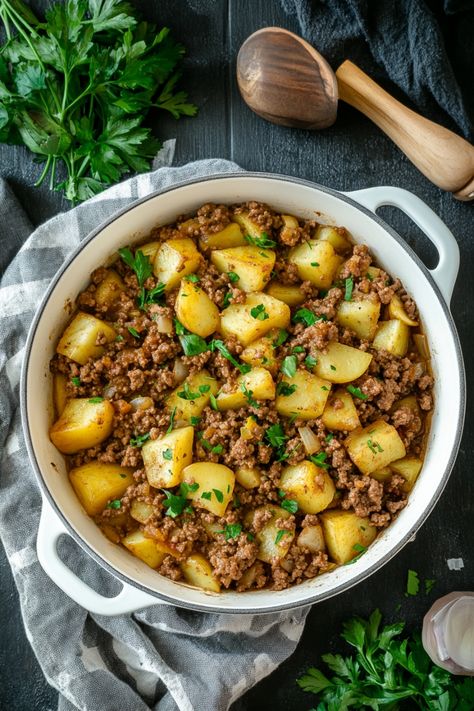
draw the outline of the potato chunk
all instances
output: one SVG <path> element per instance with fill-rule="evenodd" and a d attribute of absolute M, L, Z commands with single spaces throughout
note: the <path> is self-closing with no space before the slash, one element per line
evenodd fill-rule
<path fill-rule="evenodd" d="M 264 368 L 254 368 L 247 373 L 238 377 L 236 384 L 236 389 L 218 392 L 217 401 L 218 409 L 223 410 L 238 409 L 247 405 L 252 400 L 271 400 L 275 399 L 276 388 L 270 372 Z"/>
<path fill-rule="evenodd" d="M 147 478 L 150 485 L 157 488 L 177 486 L 181 481 L 181 474 L 184 468 L 192 462 L 194 428 L 190 426 L 177 429 L 156 440 L 150 440 L 144 444 L 141 451 Z"/>
<path fill-rule="evenodd" d="M 360 377 L 367 369 L 372 359 L 372 355 L 353 347 L 342 344 L 338 342 L 329 342 L 325 353 L 320 352 L 317 357 L 317 363 L 313 370 L 318 376 L 327 380 L 333 383 L 345 383 L 350 382 Z"/>
<path fill-rule="evenodd" d="M 403 303 L 398 295 L 394 295 L 391 300 L 389 306 L 389 314 L 391 319 L 397 319 L 409 326 L 414 327 L 418 326 L 418 322 L 411 319 L 407 314 L 404 307 Z"/>
<path fill-rule="evenodd" d="M 333 499 L 336 490 L 332 479 L 324 470 L 318 467 L 312 461 L 305 460 L 295 465 L 288 466 L 283 469 L 280 481 L 280 488 L 286 492 L 288 498 L 297 501 L 300 510 L 308 514 L 315 514 L 325 509 Z"/>
<path fill-rule="evenodd" d="M 299 224 L 297 218 L 291 215 L 282 214 L 281 217 L 283 222 L 283 226 L 280 233 L 281 239 L 285 244 L 290 244 L 294 241 L 297 236 L 297 231 Z"/>
<path fill-rule="evenodd" d="M 316 231 L 315 236 L 316 239 L 329 242 L 337 253 L 344 253 L 350 250 L 352 245 L 345 235 L 346 235 L 345 229 L 324 225 L 319 225 Z"/>
<path fill-rule="evenodd" d="M 279 330 L 275 330 L 270 332 L 264 336 L 249 344 L 240 355 L 240 359 L 253 367 L 262 367 L 274 374 L 278 367 L 278 362 L 275 356 L 275 352 L 273 343 L 278 336 Z"/>
<path fill-rule="evenodd" d="M 204 369 L 187 377 L 184 382 L 177 386 L 167 398 L 166 403 L 168 410 L 174 413 L 174 422 L 184 421 L 191 425 L 191 417 L 199 417 L 204 409 L 209 403 L 211 394 L 216 395 L 219 387 L 217 381 L 211 377 L 208 371 Z M 194 399 L 189 399 L 193 393 L 198 396 Z"/>
<path fill-rule="evenodd" d="M 245 304 L 234 304 L 226 308 L 221 315 L 221 331 L 226 336 L 234 336 L 245 346 L 275 328 L 286 328 L 290 321 L 290 310 L 287 304 L 264 293 L 252 293 L 247 296 Z"/>
<path fill-rule="evenodd" d="M 405 456 L 406 452 L 405 447 L 395 427 L 382 420 L 378 420 L 361 429 L 354 430 L 346 439 L 344 444 L 352 461 L 363 474 L 370 474 L 386 466 L 392 462 Z"/>
<path fill-rule="evenodd" d="M 323 531 L 321 525 L 317 524 L 304 527 L 298 537 L 297 542 L 298 546 L 307 548 L 312 552 L 316 553 L 320 551 L 325 551 L 326 548 Z"/>
<path fill-rule="evenodd" d="M 297 371 L 293 377 L 283 376 L 281 384 L 279 388 L 280 392 L 277 396 L 276 401 L 276 408 L 279 414 L 289 417 L 294 416 L 296 413 L 299 419 L 309 420 L 321 416 L 325 407 L 331 387 L 331 383 L 302 369 Z M 285 394 L 285 386 L 290 389 L 295 388 L 290 394 Z"/>
<path fill-rule="evenodd" d="M 260 248 L 248 245 L 247 246 L 230 248 L 221 250 L 216 250 L 211 253 L 211 261 L 220 273 L 235 272 L 239 277 L 237 284 L 239 288 L 247 292 L 257 292 L 263 290 L 270 278 L 276 258 L 275 251 Z"/>
<path fill-rule="evenodd" d="M 326 428 L 330 430 L 335 430 L 350 431 L 355 429 L 360 426 L 360 422 L 354 402 L 351 396 L 346 390 L 339 387 L 331 396 L 328 400 L 322 415 L 322 421 Z"/>
<path fill-rule="evenodd" d="M 255 239 L 262 237 L 265 233 L 265 229 L 252 220 L 249 216 L 249 214 L 246 210 L 242 212 L 236 213 L 232 216 L 232 220 L 240 225 L 245 236 L 247 235 Z"/>
<path fill-rule="evenodd" d="M 193 241 L 187 238 L 169 240 L 161 244 L 156 254 L 154 262 L 154 273 L 158 280 L 165 285 L 165 290 L 168 291 L 177 286 L 183 277 L 197 270 L 201 261 L 201 257 Z"/>
<path fill-rule="evenodd" d="M 139 558 L 152 568 L 157 568 L 163 561 L 167 554 L 165 552 L 159 551 L 154 540 L 145 536 L 143 532 L 139 530 L 137 530 L 122 538 L 121 542 L 132 554 Z"/>
<path fill-rule="evenodd" d="M 392 475 L 392 471 L 390 467 L 386 466 L 373 472 L 371 472 L 370 476 L 380 482 L 383 482 L 389 479 Z"/>
<path fill-rule="evenodd" d="M 328 289 L 331 285 L 334 279 L 336 272 L 342 261 L 341 257 L 336 254 L 332 245 L 327 241 L 309 240 L 291 249 L 288 258 L 289 262 L 296 265 L 299 275 L 302 280 L 308 280 L 318 288 L 323 289 Z"/>
<path fill-rule="evenodd" d="M 50 438 L 53 443 L 62 453 L 71 454 L 94 446 L 102 442 L 109 437 L 112 432 L 113 427 L 114 409 L 112 404 L 107 399 L 96 402 L 92 399 L 84 398 L 70 399 L 59 418 L 52 426 L 50 430 Z"/>
<path fill-rule="evenodd" d="M 176 314 L 179 320 L 186 329 L 204 338 L 218 330 L 220 322 L 219 311 L 217 307 L 200 287 L 184 278 L 181 282 L 175 305 Z"/>
<path fill-rule="evenodd" d="M 148 257 L 151 263 L 153 264 L 159 247 L 161 243 L 160 241 L 152 241 L 140 246 L 136 249 L 136 252 L 141 251 L 144 255 Z"/>
<path fill-rule="evenodd" d="M 377 531 L 367 518 L 360 518 L 353 512 L 337 509 L 324 512 L 320 516 L 323 528 L 324 536 L 330 557 L 339 565 L 345 564 L 361 553 L 367 547 L 372 543 L 376 536 Z"/>
<path fill-rule="evenodd" d="M 373 347 L 377 350 L 384 350 L 396 356 L 402 357 L 406 355 L 408 348 L 410 333 L 410 327 L 405 323 L 397 319 L 380 322 L 373 343 Z"/>
<path fill-rule="evenodd" d="M 107 271 L 105 278 L 99 283 L 94 294 L 94 296 L 97 306 L 110 310 L 120 297 L 121 292 L 125 290 L 125 285 L 122 279 L 113 269 Z"/>
<path fill-rule="evenodd" d="M 355 332 L 357 336 L 361 339 L 372 341 L 375 335 L 381 307 L 380 303 L 367 300 L 361 301 L 342 301 L 337 310 L 337 321 L 343 326 Z"/>
<path fill-rule="evenodd" d="M 210 462 L 196 462 L 186 467 L 183 471 L 183 481 L 191 485 L 195 484 L 199 485 L 188 492 L 187 498 L 193 500 L 194 504 L 211 512 L 218 516 L 223 516 L 229 503 L 232 499 L 235 482 L 235 476 L 231 469 L 223 465 Z"/>
<path fill-rule="evenodd" d="M 83 365 L 91 358 L 98 358 L 104 353 L 105 349 L 102 345 L 96 345 L 97 339 L 102 336 L 109 342 L 114 341 L 117 335 L 115 330 L 107 323 L 89 314 L 82 312 L 78 312 L 66 328 L 58 343 L 56 350 L 59 354 L 63 355 L 80 364 Z"/>
<path fill-rule="evenodd" d="M 200 246 L 202 250 L 211 249 L 209 250 L 230 248 L 232 247 L 245 246 L 247 243 L 240 227 L 237 223 L 232 222 L 221 230 L 217 232 L 202 234 L 199 240 Z"/>
<path fill-rule="evenodd" d="M 276 281 L 271 281 L 266 290 L 266 293 L 287 304 L 291 307 L 301 305 L 306 299 L 305 295 L 303 294 L 298 286 L 282 284 Z"/>
<path fill-rule="evenodd" d="M 66 384 L 67 386 L 67 380 L 66 376 L 62 373 L 56 372 L 53 376 L 53 399 L 55 414 L 59 417 L 64 410 L 68 398 Z"/>
<path fill-rule="evenodd" d="M 405 479 L 405 483 L 403 486 L 403 490 L 407 493 L 411 491 L 415 483 L 422 468 L 423 463 L 421 459 L 413 456 L 406 456 L 406 457 L 390 463 L 390 469 L 395 473 L 400 475 Z"/>
<path fill-rule="evenodd" d="M 181 570 L 187 583 L 199 588 L 216 593 L 220 592 L 220 584 L 214 574 L 211 566 L 208 560 L 200 554 L 192 554 L 185 561 L 180 563 Z"/>
<path fill-rule="evenodd" d="M 154 507 L 150 504 L 134 499 L 131 504 L 130 509 L 130 513 L 131 517 L 141 523 L 146 523 L 151 516 L 153 515 L 154 511 Z"/>
<path fill-rule="evenodd" d="M 258 468 L 254 467 L 252 468 L 238 467 L 235 472 L 236 481 L 244 488 L 248 490 L 259 486 L 261 482 L 261 474 Z"/>
<path fill-rule="evenodd" d="M 95 516 L 102 512 L 109 501 L 119 499 L 123 496 L 127 488 L 134 483 L 133 474 L 134 469 L 130 467 L 122 467 L 116 464 L 108 464 L 97 461 L 92 461 L 73 469 L 69 473 L 69 478 L 72 486 L 83 507 L 89 516 Z"/>
<path fill-rule="evenodd" d="M 278 527 L 277 522 L 282 519 L 285 520 L 289 518 L 291 514 L 286 510 L 274 505 L 265 505 L 251 512 L 246 516 L 246 524 L 251 525 L 256 511 L 267 511 L 272 514 L 272 518 L 264 525 L 262 529 L 255 534 L 255 538 L 259 545 L 259 550 L 257 556 L 258 559 L 268 563 L 275 562 L 284 558 L 292 544 L 294 537 L 294 531 L 287 531 Z"/>

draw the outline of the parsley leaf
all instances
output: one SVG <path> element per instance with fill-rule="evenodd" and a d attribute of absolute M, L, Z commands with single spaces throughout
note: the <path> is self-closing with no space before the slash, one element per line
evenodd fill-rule
<path fill-rule="evenodd" d="M 133 337 L 139 339 L 141 338 L 141 334 L 134 328 L 132 327 L 128 327 L 128 330 Z"/>
<path fill-rule="evenodd" d="M 258 402 L 252 397 L 253 395 L 253 391 L 248 389 L 245 384 L 246 383 L 241 383 L 240 388 L 243 393 L 245 396 L 249 405 L 255 408 L 259 408 L 260 406 Z"/>
<path fill-rule="evenodd" d="M 221 491 L 217 489 L 212 489 L 213 492 L 218 502 L 221 503 L 224 501 L 224 497 L 222 491 Z"/>
<path fill-rule="evenodd" d="M 189 274 L 184 277 L 184 280 L 193 283 L 198 283 L 200 282 L 200 278 L 195 274 Z"/>
<path fill-rule="evenodd" d="M 289 396 L 294 393 L 297 389 L 297 385 L 295 384 L 291 384 L 291 385 L 284 381 L 282 381 L 278 383 L 277 388 L 277 394 L 280 395 L 285 396 Z"/>
<path fill-rule="evenodd" d="M 277 243 L 273 240 L 269 238 L 267 233 L 263 232 L 260 237 L 253 237 L 249 235 L 245 235 L 245 240 L 250 244 L 264 249 L 271 248 L 275 247 Z"/>
<path fill-rule="evenodd" d="M 239 276 L 236 272 L 232 271 L 227 272 L 227 274 L 228 277 L 231 282 L 231 283 L 235 283 L 239 281 L 240 277 Z"/>
<path fill-rule="evenodd" d="M 348 385 L 346 388 L 349 393 L 355 397 L 362 400 L 367 400 L 368 396 L 363 393 L 360 388 L 356 387 L 352 385 Z"/>
<path fill-rule="evenodd" d="M 117 499 L 115 500 L 113 500 L 107 503 L 106 508 L 111 509 L 120 509 L 121 507 L 121 500 Z"/>
<path fill-rule="evenodd" d="M 276 348 L 280 346 L 288 339 L 289 335 L 289 333 L 284 329 L 280 329 L 280 330 L 276 338 L 272 342 L 273 347 Z"/>
<path fill-rule="evenodd" d="M 81 387 L 81 382 L 80 377 L 76 376 L 71 377 L 71 381 L 74 385 L 76 387 Z"/>
<path fill-rule="evenodd" d="M 345 301 L 351 301 L 352 299 L 352 294 L 354 285 L 354 281 L 352 276 L 351 276 L 345 279 L 345 293 L 344 297 Z"/>
<path fill-rule="evenodd" d="M 314 325 L 318 321 L 323 320 L 327 320 L 327 317 L 323 315 L 319 316 L 315 314 L 310 310 L 306 308 L 301 309 L 297 310 L 292 319 L 294 323 L 303 323 L 307 327 Z"/>
<path fill-rule="evenodd" d="M 406 596 L 416 596 L 419 591 L 420 582 L 418 574 L 416 571 L 409 569 L 407 573 Z"/>
<path fill-rule="evenodd" d="M 179 488 L 179 494 L 174 494 L 167 490 L 162 490 L 166 497 L 162 504 L 166 510 L 166 514 L 173 518 L 174 518 L 186 511 L 188 507 L 188 494 L 196 492 L 200 486 L 197 483 L 189 484 L 182 482 Z"/>
<path fill-rule="evenodd" d="M 104 401 L 104 398 L 99 396 L 98 396 L 87 399 L 89 400 L 87 401 L 92 404 L 98 404 Z"/>
<path fill-rule="evenodd" d="M 176 405 L 172 410 L 170 417 L 170 420 L 169 425 L 166 431 L 166 434 L 170 434 L 173 429 L 174 425 L 174 421 L 177 409 Z"/>
<path fill-rule="evenodd" d="M 250 311 L 251 316 L 256 319 L 261 321 L 265 320 L 269 318 L 269 314 L 266 312 L 264 304 L 258 304 L 257 306 L 253 307 Z"/>
<path fill-rule="evenodd" d="M 279 545 L 282 539 L 285 535 L 291 535 L 291 532 L 287 530 L 281 529 L 277 532 L 276 538 L 275 536 L 275 545 Z"/>
<path fill-rule="evenodd" d="M 314 357 L 310 355 L 308 355 L 305 359 L 304 361 L 305 365 L 309 368 L 313 368 L 317 363 L 317 359 Z"/>
<path fill-rule="evenodd" d="M 209 346 L 203 338 L 195 334 L 185 334 L 187 335 L 180 336 L 179 339 L 184 352 L 186 356 L 198 355 L 209 350 Z"/>
<path fill-rule="evenodd" d="M 294 514 L 297 513 L 298 509 L 298 504 L 296 500 L 287 499 L 283 499 L 280 504 L 281 508 L 282 508 L 290 513 Z"/>
<path fill-rule="evenodd" d="M 171 448 L 168 448 L 162 452 L 162 455 L 165 460 L 171 461 L 173 456 L 173 453 Z"/>
<path fill-rule="evenodd" d="M 217 350 L 237 368 L 242 374 L 246 374 L 251 370 L 251 366 L 247 364 L 243 364 L 238 362 L 232 355 L 222 340 L 214 339 L 209 345 L 209 349 L 212 351 Z"/>
<path fill-rule="evenodd" d="M 310 455 L 309 457 L 310 461 L 314 463 L 317 466 L 324 469 L 328 469 L 330 464 L 326 463 L 327 456 L 328 456 L 326 452 L 320 452 L 316 455 Z"/>
<path fill-rule="evenodd" d="M 144 443 L 150 439 L 150 434 L 149 432 L 144 434 L 136 436 L 131 438 L 129 444 L 133 447 L 138 448 L 142 447 Z"/>
<path fill-rule="evenodd" d="M 178 397 L 182 399 L 190 401 L 194 401 L 202 396 L 200 392 L 191 392 L 189 384 L 186 380 L 183 385 L 183 390 L 177 393 Z"/>
<path fill-rule="evenodd" d="M 238 537 L 242 531 L 242 526 L 239 522 L 235 524 L 230 524 L 226 525 L 225 529 L 221 531 L 217 531 L 216 533 L 225 534 L 225 540 L 227 541 Z"/>
<path fill-rule="evenodd" d="M 285 357 L 282 363 L 281 367 L 281 371 L 286 375 L 291 378 L 296 374 L 297 366 L 298 361 L 296 355 L 291 355 L 286 357 Z"/>

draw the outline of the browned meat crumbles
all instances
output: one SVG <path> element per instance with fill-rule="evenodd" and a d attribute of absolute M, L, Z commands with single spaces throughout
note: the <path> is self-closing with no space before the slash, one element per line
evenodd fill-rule
<path fill-rule="evenodd" d="M 175 223 L 156 228 L 143 245 L 123 248 L 110 266 L 95 269 L 88 287 L 76 299 L 77 310 L 59 342 L 51 366 L 56 419 L 49 436 L 67 457 L 71 482 L 81 503 L 107 536 L 168 578 L 216 592 L 223 590 L 283 589 L 314 577 L 361 554 L 404 506 L 422 467 L 433 397 L 433 380 L 417 307 L 398 280 L 376 266 L 366 245 L 353 244 L 347 230 L 277 212 L 269 206 L 253 201 L 235 206 L 204 204 L 193 216 L 180 216 Z"/>

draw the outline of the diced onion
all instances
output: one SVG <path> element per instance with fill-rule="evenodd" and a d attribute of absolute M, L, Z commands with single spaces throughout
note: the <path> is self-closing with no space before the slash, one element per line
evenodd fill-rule
<path fill-rule="evenodd" d="M 158 313 L 155 318 L 157 329 L 160 333 L 170 334 L 174 332 L 172 319 L 168 316 Z"/>
<path fill-rule="evenodd" d="M 180 419 L 178 419 L 174 421 L 173 425 L 174 429 L 177 429 L 189 426 L 189 422 L 186 420 Z"/>
<path fill-rule="evenodd" d="M 414 375 L 415 379 L 418 379 L 422 377 L 426 371 L 425 363 L 421 362 L 416 362 L 414 365 Z"/>
<path fill-rule="evenodd" d="M 189 368 L 178 358 L 176 358 L 174 363 L 173 370 L 175 384 L 179 384 L 185 380 L 189 373 Z"/>
<path fill-rule="evenodd" d="M 427 340 L 425 334 L 413 334 L 413 340 L 417 349 L 420 354 L 422 358 L 428 360 L 430 356 Z"/>
<path fill-rule="evenodd" d="M 103 394 L 104 398 L 108 399 L 112 399 L 116 393 L 117 389 L 114 385 L 109 385 L 104 389 Z"/>
<path fill-rule="evenodd" d="M 146 396 L 142 397 L 140 396 L 131 400 L 130 403 L 135 411 L 142 411 L 147 409 L 153 407 L 153 401 L 151 397 Z"/>
<path fill-rule="evenodd" d="M 305 426 L 303 427 L 299 427 L 298 431 L 304 446 L 307 454 L 312 454 L 320 450 L 321 446 L 320 441 L 316 434 L 312 431 L 310 427 Z"/>

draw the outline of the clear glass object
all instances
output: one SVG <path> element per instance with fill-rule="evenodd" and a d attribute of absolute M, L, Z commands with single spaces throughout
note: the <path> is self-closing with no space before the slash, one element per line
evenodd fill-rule
<path fill-rule="evenodd" d="M 423 618 L 422 641 L 425 650 L 435 664 L 457 675 L 474 676 L 474 592 L 453 592 L 437 600 Z"/>

